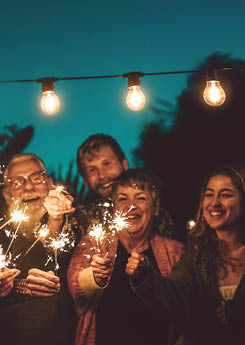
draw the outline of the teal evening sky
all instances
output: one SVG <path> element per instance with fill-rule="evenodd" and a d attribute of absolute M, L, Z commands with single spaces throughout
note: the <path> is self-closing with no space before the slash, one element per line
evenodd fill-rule
<path fill-rule="evenodd" d="M 140 71 L 146 73 L 197 69 L 207 56 L 215 52 L 229 54 L 233 58 L 245 59 L 245 49 L 244 30 L 245 2 L 225 0 L 190 1 L 176 0 L 169 1 L 157 0 L 91 1 L 65 0 L 14 0 L 9 2 L 1 0 L 0 21 L 1 52 L 0 80 L 33 79 L 50 76 L 64 77 L 88 76 L 121 74 L 134 71 Z M 125 97 L 127 89 L 127 80 L 122 78 L 68 81 L 55 82 L 55 90 L 62 100 L 62 109 L 57 115 L 50 117 L 42 114 L 38 105 L 41 93 L 41 85 L 36 83 L 0 84 L 1 127 L 16 124 L 21 128 L 31 124 L 35 130 L 34 136 L 26 151 L 39 155 L 45 162 L 49 170 L 55 170 L 60 163 L 65 169 L 71 159 L 75 159 L 77 147 L 91 134 L 102 133 L 110 134 L 118 140 L 134 167 L 132 151 L 139 145 L 140 134 L 147 123 L 158 118 L 149 108 L 159 98 L 176 105 L 177 99 L 185 88 L 188 75 L 152 76 L 141 78 L 141 85 L 147 97 L 147 104 L 143 111 L 133 112 L 125 106 Z"/>

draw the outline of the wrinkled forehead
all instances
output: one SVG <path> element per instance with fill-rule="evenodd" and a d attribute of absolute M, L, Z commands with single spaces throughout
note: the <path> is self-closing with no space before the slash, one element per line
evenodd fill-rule
<path fill-rule="evenodd" d="M 29 159 L 24 161 L 18 162 L 13 163 L 8 169 L 7 176 L 4 177 L 7 178 L 12 178 L 18 176 L 28 176 L 33 173 L 36 172 L 43 170 L 42 166 L 36 161 L 32 160 Z"/>

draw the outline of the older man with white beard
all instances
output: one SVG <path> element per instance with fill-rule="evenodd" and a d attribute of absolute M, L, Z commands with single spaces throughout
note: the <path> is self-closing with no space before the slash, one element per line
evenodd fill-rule
<path fill-rule="evenodd" d="M 73 304 L 68 292 L 66 282 L 66 267 L 68 263 L 69 255 L 65 255 L 59 259 L 60 268 L 56 276 L 54 272 L 54 262 L 47 262 L 52 255 L 41 240 L 31 247 L 36 240 L 35 233 L 40 220 L 47 211 L 44 205 L 46 200 L 47 205 L 50 200 L 57 199 L 62 205 L 63 213 L 73 211 L 71 199 L 52 189 L 53 181 L 48 175 L 44 164 L 40 158 L 32 154 L 21 154 L 14 157 L 9 163 L 4 172 L 4 180 L 3 195 L 9 209 L 9 217 L 15 208 L 21 209 L 29 217 L 28 221 L 22 222 L 15 239 L 11 242 L 12 237 L 6 235 L 6 230 L 12 231 L 12 236 L 18 224 L 12 223 L 4 229 L 0 230 L 0 243 L 4 251 L 9 250 L 12 262 L 16 268 L 12 269 L 3 269 L 0 273 L 0 340 L 9 345 L 34 345 L 62 345 L 72 344 L 73 338 Z M 57 215 L 51 206 L 48 216 L 48 226 L 55 235 L 56 229 L 60 229 L 63 221 L 63 215 Z"/>

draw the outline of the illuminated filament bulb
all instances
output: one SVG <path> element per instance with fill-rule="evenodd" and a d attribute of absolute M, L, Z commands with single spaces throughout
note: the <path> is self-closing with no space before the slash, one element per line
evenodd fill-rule
<path fill-rule="evenodd" d="M 59 111 L 60 107 L 60 100 L 58 96 L 56 95 L 54 91 L 53 78 L 44 78 L 42 82 L 42 92 L 43 94 L 40 101 L 40 105 L 41 109 L 45 114 L 49 115 L 53 115 Z"/>
<path fill-rule="evenodd" d="M 126 97 L 126 103 L 129 109 L 130 109 L 134 111 L 138 111 L 144 108 L 146 101 L 145 95 L 144 94 L 140 87 L 140 85 L 139 76 L 143 76 L 143 74 L 139 72 L 132 72 L 128 74 L 127 73 L 128 80 L 128 93 Z"/>
<path fill-rule="evenodd" d="M 218 72 L 215 68 L 213 71 L 208 71 L 209 77 L 208 75 L 206 87 L 203 93 L 203 96 L 204 100 L 208 105 L 213 106 L 218 106 L 222 105 L 225 101 L 226 98 L 225 93 L 222 87 L 221 86 L 218 76 Z"/>

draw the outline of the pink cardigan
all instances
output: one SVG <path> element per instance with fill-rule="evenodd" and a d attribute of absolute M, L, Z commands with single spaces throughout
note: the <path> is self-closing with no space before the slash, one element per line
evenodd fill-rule
<path fill-rule="evenodd" d="M 84 236 L 74 250 L 68 269 L 68 285 L 72 296 L 75 302 L 77 317 L 77 326 L 75 340 L 75 345 L 95 345 L 95 321 L 96 307 L 99 300 L 103 293 L 104 288 L 99 287 L 96 283 L 93 277 L 92 267 L 90 266 L 91 258 L 95 253 L 92 248 L 93 244 L 88 236 Z M 155 235 L 151 241 L 151 246 L 159 268 L 162 275 L 166 276 L 170 273 L 173 266 L 180 258 L 183 252 L 183 245 L 176 241 Z M 115 258 L 115 256 L 117 249 L 118 240 L 116 238 L 111 244 L 109 250 L 110 255 Z"/>

